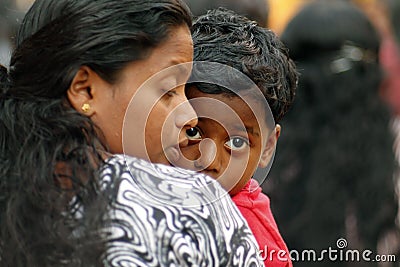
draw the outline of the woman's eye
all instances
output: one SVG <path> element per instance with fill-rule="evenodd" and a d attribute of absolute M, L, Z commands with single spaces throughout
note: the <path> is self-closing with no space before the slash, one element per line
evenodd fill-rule
<path fill-rule="evenodd" d="M 198 128 L 197 127 L 193 127 L 187 130 L 186 131 L 186 136 L 187 136 L 189 140 L 200 140 L 202 137 L 200 132 Z"/>
<path fill-rule="evenodd" d="M 228 141 L 224 144 L 232 150 L 241 150 L 245 148 L 247 146 L 249 146 L 249 141 L 247 139 L 240 137 L 233 137 Z"/>
<path fill-rule="evenodd" d="M 169 90 L 163 90 L 164 92 L 164 96 L 165 96 L 171 97 L 177 94 L 175 90 L 173 89 Z"/>

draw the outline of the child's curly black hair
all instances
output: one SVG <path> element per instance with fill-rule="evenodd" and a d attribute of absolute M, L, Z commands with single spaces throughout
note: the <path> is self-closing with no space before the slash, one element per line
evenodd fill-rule
<path fill-rule="evenodd" d="M 279 122 L 289 109 L 294 101 L 298 78 L 298 74 L 294 63 L 289 56 L 288 50 L 273 31 L 259 26 L 255 22 L 224 8 L 212 9 L 208 13 L 198 17 L 195 21 L 192 28 L 192 33 L 194 45 L 194 61 L 205 61 L 216 62 L 227 65 L 236 69 L 248 76 L 259 88 L 267 101 L 274 117 L 275 122 Z M 199 90 L 206 93 L 217 94 L 221 93 L 234 94 L 231 90 L 212 84 L 199 83 L 195 85 Z M 250 88 L 241 88 L 241 90 L 246 90 Z"/>

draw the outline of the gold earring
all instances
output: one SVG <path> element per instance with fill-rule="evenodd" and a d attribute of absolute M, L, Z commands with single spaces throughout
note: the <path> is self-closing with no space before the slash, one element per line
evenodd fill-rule
<path fill-rule="evenodd" d="M 84 113 L 87 113 L 91 108 L 90 104 L 84 103 L 86 104 L 83 104 L 82 108 L 81 108 Z"/>

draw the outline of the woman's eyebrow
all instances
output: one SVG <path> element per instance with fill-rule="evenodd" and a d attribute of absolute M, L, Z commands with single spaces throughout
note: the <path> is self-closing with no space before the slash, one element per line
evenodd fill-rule
<path fill-rule="evenodd" d="M 168 66 L 165 68 L 170 68 L 180 74 L 182 74 L 187 75 L 191 73 L 191 70 L 192 64 L 188 62 L 184 62 L 180 61 L 177 59 L 174 58 L 170 60 Z"/>

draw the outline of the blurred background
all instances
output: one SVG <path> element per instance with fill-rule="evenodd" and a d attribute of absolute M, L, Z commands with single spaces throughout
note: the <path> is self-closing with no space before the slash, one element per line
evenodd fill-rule
<path fill-rule="evenodd" d="M 270 28 L 278 34 L 289 48 L 291 57 L 295 60 L 301 75 L 295 104 L 281 123 L 282 131 L 273 165 L 268 178 L 262 185 L 264 192 L 270 196 L 272 209 L 281 232 L 290 250 L 313 249 L 319 251 L 331 247 L 335 250 L 337 239 L 344 238 L 348 241 L 348 249 L 370 250 L 381 255 L 397 254 L 397 262 L 316 262 L 294 262 L 294 266 L 400 266 L 399 201 L 400 111 L 400 0 L 185 0 L 196 16 L 211 8 L 225 6 L 258 22 L 261 26 Z M 25 12 L 34 0 L 0 0 L 0 63 L 8 67 L 15 34 Z"/>

